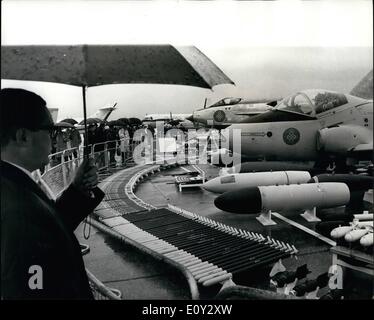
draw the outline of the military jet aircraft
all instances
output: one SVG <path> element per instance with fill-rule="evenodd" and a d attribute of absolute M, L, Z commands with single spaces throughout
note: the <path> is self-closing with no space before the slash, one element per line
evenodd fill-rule
<path fill-rule="evenodd" d="M 243 155 L 257 159 L 262 158 L 268 160 L 319 160 L 334 159 L 346 162 L 347 158 L 354 158 L 372 160 L 373 142 L 373 101 L 364 99 L 354 96 L 321 89 L 312 89 L 298 92 L 284 99 L 273 109 L 249 119 L 245 123 L 232 125 L 226 129 L 230 135 L 230 150 L 233 150 L 233 144 L 231 130 L 236 129 L 241 129 L 241 151 Z"/>
<path fill-rule="evenodd" d="M 194 111 L 192 115 L 186 119 L 196 123 L 201 124 L 207 127 L 218 129 L 223 129 L 234 123 L 244 122 L 254 116 L 265 112 L 271 109 L 276 103 L 276 101 L 263 100 L 261 101 L 245 100 L 241 98 L 236 98 L 228 97 L 218 101 L 212 105 Z"/>
<path fill-rule="evenodd" d="M 151 127 L 156 128 L 157 121 L 158 122 L 163 122 L 166 124 L 170 124 L 170 126 L 174 126 L 178 128 L 192 129 L 194 126 L 192 122 L 187 120 L 186 120 L 190 114 L 174 114 L 171 112 L 167 114 L 146 114 L 142 121 L 143 124 Z"/>

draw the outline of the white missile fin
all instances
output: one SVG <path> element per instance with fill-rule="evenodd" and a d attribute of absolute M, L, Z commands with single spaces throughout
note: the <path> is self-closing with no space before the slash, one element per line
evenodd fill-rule
<path fill-rule="evenodd" d="M 269 276 L 272 277 L 277 274 L 277 273 L 286 271 L 286 269 L 283 264 L 281 259 L 279 259 L 273 266 L 270 272 Z"/>

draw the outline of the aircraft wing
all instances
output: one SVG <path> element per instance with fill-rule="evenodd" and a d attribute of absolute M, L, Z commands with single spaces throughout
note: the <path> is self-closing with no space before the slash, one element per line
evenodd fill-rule
<path fill-rule="evenodd" d="M 348 153 L 348 156 L 358 159 L 366 160 L 368 159 L 372 159 L 373 153 L 373 144 L 371 141 L 370 143 L 360 144 L 350 149 Z"/>
<path fill-rule="evenodd" d="M 350 150 L 352 152 L 364 152 L 373 151 L 373 142 L 369 143 L 363 144 L 360 144 Z"/>

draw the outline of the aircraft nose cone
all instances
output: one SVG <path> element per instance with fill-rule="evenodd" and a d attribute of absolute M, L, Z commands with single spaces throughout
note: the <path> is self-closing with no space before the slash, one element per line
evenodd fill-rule
<path fill-rule="evenodd" d="M 233 191 L 229 191 L 224 193 L 217 197 L 214 201 L 215 206 L 219 209 L 225 211 L 234 213 L 247 214 L 252 214 L 257 213 L 261 211 L 262 205 L 261 195 L 258 187 L 251 187 Z"/>
<path fill-rule="evenodd" d="M 212 192 L 217 192 L 217 185 L 219 184 L 217 180 L 217 178 L 215 178 L 210 180 L 209 180 L 205 182 L 202 186 L 205 190 Z"/>
<path fill-rule="evenodd" d="M 187 117 L 186 116 L 186 120 L 193 122 L 194 121 L 194 117 L 193 114 L 191 115 Z"/>
<path fill-rule="evenodd" d="M 231 212 L 230 210 L 232 201 L 232 199 L 226 195 L 226 193 L 223 194 L 217 197 L 214 201 L 214 205 L 219 209 L 224 211 Z"/>

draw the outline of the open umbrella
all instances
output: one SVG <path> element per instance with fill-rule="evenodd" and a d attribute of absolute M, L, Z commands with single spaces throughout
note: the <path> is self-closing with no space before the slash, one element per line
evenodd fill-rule
<path fill-rule="evenodd" d="M 120 118 L 116 120 L 120 121 L 125 125 L 129 125 L 129 119 L 127 118 Z"/>
<path fill-rule="evenodd" d="M 111 121 L 110 121 L 106 124 L 109 126 L 115 126 L 122 127 L 126 125 L 125 123 L 119 120 L 113 120 Z"/>
<path fill-rule="evenodd" d="M 129 118 L 129 125 L 135 126 L 139 126 L 143 123 L 142 122 L 139 118 L 131 117 L 133 118 Z"/>
<path fill-rule="evenodd" d="M 74 125 L 70 123 L 61 121 L 55 124 L 56 127 L 67 128 L 74 128 Z"/>
<path fill-rule="evenodd" d="M 228 83 L 234 84 L 213 62 L 194 46 L 174 47 L 170 45 L 85 45 L 63 46 L 1 46 L 1 78 L 6 79 L 54 82 L 82 86 L 84 119 L 86 120 L 86 88 L 92 86 L 121 83 L 140 83 L 175 84 L 194 86 L 211 89 L 215 85 Z M 87 134 L 87 126 L 85 120 L 85 130 Z"/>
<path fill-rule="evenodd" d="M 69 123 L 73 125 L 77 124 L 78 123 L 75 119 L 69 118 L 67 118 L 62 120 L 59 122 L 64 122 Z"/>
<path fill-rule="evenodd" d="M 98 118 L 87 118 L 86 121 L 87 125 L 95 124 L 99 124 L 103 122 L 104 121 Z M 85 120 L 81 120 L 83 121 L 79 122 L 79 125 L 83 125 L 85 124 Z"/>

